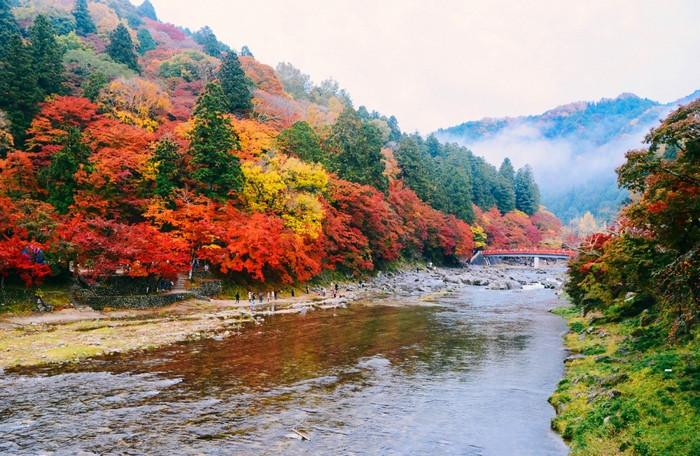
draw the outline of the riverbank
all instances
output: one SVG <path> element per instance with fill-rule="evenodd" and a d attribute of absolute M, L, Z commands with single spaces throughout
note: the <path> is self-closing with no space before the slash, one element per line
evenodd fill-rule
<path fill-rule="evenodd" d="M 265 318 L 274 314 L 303 314 L 312 310 L 343 307 L 353 303 L 392 305 L 429 305 L 440 296 L 466 286 L 479 286 L 495 290 L 518 289 L 533 287 L 557 288 L 561 285 L 563 269 L 559 268 L 535 269 L 520 267 L 503 266 L 499 267 L 477 267 L 457 269 L 419 268 L 397 272 L 379 273 L 370 280 L 359 283 L 342 284 L 336 298 L 328 288 L 324 297 L 321 292 L 256 304 L 252 312 L 245 298 L 240 303 L 230 300 L 191 300 L 156 309 L 138 310 L 113 310 L 97 311 L 87 308 L 71 308 L 56 312 L 4 317 L 0 319 L 0 368 L 71 362 L 103 354 L 150 349 L 182 341 L 206 338 L 223 338 L 233 336 L 246 324 L 259 324 Z"/>
<path fill-rule="evenodd" d="M 572 456 L 605 455 L 700 455 L 700 343 L 698 335 L 685 341 L 670 343 L 661 329 L 645 314 L 615 322 L 605 321 L 600 314 L 593 313 L 583 318 L 576 307 L 556 310 L 567 319 L 570 331 L 565 337 L 565 344 L 571 354 L 565 362 L 565 376 L 550 399 L 558 414 L 551 426 L 569 442 Z"/>

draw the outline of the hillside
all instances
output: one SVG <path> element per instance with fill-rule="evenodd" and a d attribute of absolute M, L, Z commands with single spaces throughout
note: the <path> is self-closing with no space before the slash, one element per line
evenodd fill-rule
<path fill-rule="evenodd" d="M 327 271 L 359 276 L 402 259 L 452 264 L 470 257 L 473 248 L 488 244 L 513 247 L 561 244 L 560 224 L 551 214 L 539 211 L 539 193 L 530 168 L 498 170 L 466 149 L 402 133 L 395 118 L 353 107 L 350 96 L 331 79 L 317 84 L 289 63 L 273 68 L 256 60 L 248 46 L 236 50 L 220 41 L 209 27 L 194 32 L 160 21 L 148 0 L 136 8 L 126 0 L 90 1 L 0 0 L 0 88 L 4 96 L 0 99 L 0 201 L 4 209 L 0 222 L 0 275 L 11 284 L 35 284 L 46 278 L 60 281 L 76 275 L 87 285 L 126 275 L 147 290 L 183 274 L 204 270 L 232 283 L 264 287 L 305 282 Z"/>
<path fill-rule="evenodd" d="M 436 134 L 441 140 L 458 142 L 493 161 L 509 156 L 516 163 L 530 162 L 535 168 L 537 181 L 540 185 L 544 204 L 563 220 L 567 222 L 589 211 L 599 219 L 611 221 L 628 194 L 617 187 L 613 169 L 622 163 L 624 151 L 639 146 L 650 129 L 678 105 L 700 97 L 700 90 L 679 100 L 665 104 L 627 93 L 612 99 L 603 99 L 596 102 L 577 102 L 557 107 L 538 115 L 471 121 L 440 130 Z"/>

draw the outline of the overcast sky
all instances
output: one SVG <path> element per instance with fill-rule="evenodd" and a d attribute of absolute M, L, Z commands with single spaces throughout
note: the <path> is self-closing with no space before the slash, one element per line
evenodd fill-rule
<path fill-rule="evenodd" d="M 222 41 L 237 49 L 246 43 L 260 61 L 274 66 L 278 61 L 288 61 L 309 74 L 315 82 L 332 76 L 351 94 L 356 107 L 363 104 L 384 114 L 395 114 L 403 130 L 426 132 L 479 118 L 535 114 L 566 102 L 613 97 L 624 91 L 665 102 L 689 94 L 700 86 L 700 0 L 588 0 L 584 1 L 424 0 L 267 0 L 247 1 L 215 0 L 151 0 L 161 20 L 195 29 L 208 24 Z"/>

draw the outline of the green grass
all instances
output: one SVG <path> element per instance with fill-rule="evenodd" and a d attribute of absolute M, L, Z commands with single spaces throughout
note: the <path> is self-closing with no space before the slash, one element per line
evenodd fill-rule
<path fill-rule="evenodd" d="M 6 286 L 4 290 L 0 290 L 0 313 L 22 314 L 31 312 L 34 306 L 35 295 L 38 293 L 44 301 L 51 305 L 56 309 L 64 308 L 70 305 L 70 288 L 68 284 L 61 283 L 43 285 L 37 289 L 30 289 L 19 286 Z"/>
<path fill-rule="evenodd" d="M 550 399 L 558 414 L 551 424 L 570 444 L 572 455 L 652 455 L 667 456 L 700 455 L 700 338 L 697 333 L 684 342 L 672 343 L 666 340 L 663 329 L 657 326 L 639 327 L 639 319 L 629 319 L 618 322 L 605 322 L 581 317 L 577 309 L 556 311 L 567 319 L 571 331 L 566 337 L 566 344 L 570 351 L 582 354 L 586 357 L 567 363 L 565 376 Z"/>

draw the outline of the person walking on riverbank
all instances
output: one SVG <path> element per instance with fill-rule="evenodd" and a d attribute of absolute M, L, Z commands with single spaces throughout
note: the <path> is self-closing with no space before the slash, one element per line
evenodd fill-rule
<path fill-rule="evenodd" d="M 236 304 L 240 304 L 240 292 L 237 291 L 235 295 L 235 298 Z"/>

